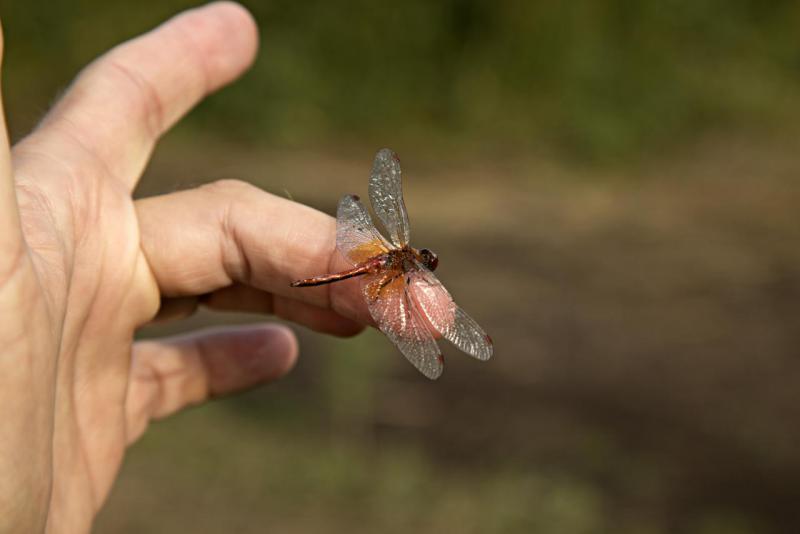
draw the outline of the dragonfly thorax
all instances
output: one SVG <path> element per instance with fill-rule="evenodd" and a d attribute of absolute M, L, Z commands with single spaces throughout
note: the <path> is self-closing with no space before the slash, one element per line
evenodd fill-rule
<path fill-rule="evenodd" d="M 381 269 L 396 269 L 404 271 L 413 271 L 418 270 L 418 265 L 421 264 L 426 268 L 431 271 L 435 270 L 438 265 L 438 259 L 437 255 L 428 249 L 422 249 L 418 250 L 406 245 L 405 247 L 391 250 L 384 254 L 374 259 L 375 267 Z"/>

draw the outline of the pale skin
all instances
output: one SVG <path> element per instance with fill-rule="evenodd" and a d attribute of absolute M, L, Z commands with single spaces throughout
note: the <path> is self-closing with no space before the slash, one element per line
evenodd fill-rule
<path fill-rule="evenodd" d="M 219 181 L 206 186 L 134 202 L 131 196 L 158 138 L 205 95 L 234 80 L 253 62 L 259 40 L 253 18 L 237 4 L 219 3 L 183 13 L 149 33 L 116 47 L 85 68 L 37 128 L 10 148 L 3 112 L 0 116 L 0 400 L 0 532 L 87 532 L 109 493 L 128 446 L 145 432 L 149 422 L 214 397 L 273 381 L 292 368 L 298 353 L 297 341 L 289 327 L 269 324 L 204 331 L 178 338 L 133 342 L 135 330 L 156 318 L 185 317 L 201 303 L 207 307 L 269 313 L 333 335 L 353 335 L 371 321 L 354 284 L 344 283 L 298 290 L 288 285 L 292 280 L 348 267 L 335 253 L 335 221 L 330 216 L 235 180 Z"/>

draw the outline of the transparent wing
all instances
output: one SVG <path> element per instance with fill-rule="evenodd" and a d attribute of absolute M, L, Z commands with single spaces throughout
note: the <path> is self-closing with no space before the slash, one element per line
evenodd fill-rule
<path fill-rule="evenodd" d="M 443 357 L 435 340 L 408 291 L 403 271 L 390 271 L 380 274 L 368 275 L 363 286 L 369 310 L 381 330 L 413 365 L 427 377 L 431 379 L 439 378 L 443 370 Z"/>
<path fill-rule="evenodd" d="M 459 307 L 455 303 L 449 293 L 431 271 L 421 265 L 417 265 L 418 269 L 408 273 L 409 292 L 415 301 L 423 316 L 442 336 L 464 352 L 480 360 L 489 360 L 494 350 L 492 340 L 476 322 Z"/>
<path fill-rule="evenodd" d="M 375 158 L 369 184 L 369 194 L 372 207 L 386 230 L 392 243 L 399 249 L 410 242 L 410 230 L 408 217 L 403 199 L 400 162 L 396 154 L 389 149 L 384 148 L 378 152 Z"/>
<path fill-rule="evenodd" d="M 346 195 L 340 200 L 337 211 L 337 247 L 340 253 L 354 264 L 358 264 L 370 258 L 387 251 L 389 245 L 373 224 L 368 212 L 357 196 L 353 195 Z"/>

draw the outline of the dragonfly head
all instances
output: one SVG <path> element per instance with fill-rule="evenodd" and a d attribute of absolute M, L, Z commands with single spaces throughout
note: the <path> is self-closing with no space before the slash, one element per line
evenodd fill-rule
<path fill-rule="evenodd" d="M 420 260 L 427 269 L 433 271 L 437 268 L 438 264 L 438 258 L 436 254 L 428 249 L 424 248 L 419 251 Z"/>

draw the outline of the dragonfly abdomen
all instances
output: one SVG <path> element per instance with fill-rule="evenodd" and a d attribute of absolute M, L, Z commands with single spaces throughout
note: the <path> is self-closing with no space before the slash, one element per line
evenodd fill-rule
<path fill-rule="evenodd" d="M 290 284 L 293 287 L 301 287 L 321 285 L 331 283 L 361 275 L 366 274 L 368 270 L 365 265 L 343 272 L 317 276 L 311 278 L 294 281 Z"/>
<path fill-rule="evenodd" d="M 302 287 L 322 285 L 331 283 L 362 275 L 377 272 L 387 261 L 382 257 L 377 257 L 356 266 L 351 269 L 337 273 L 328 274 L 295 281 L 290 284 L 291 287 Z"/>

